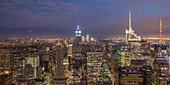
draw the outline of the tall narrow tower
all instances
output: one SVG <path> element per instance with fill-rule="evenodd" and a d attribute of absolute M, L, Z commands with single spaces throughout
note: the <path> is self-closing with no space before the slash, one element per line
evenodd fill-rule
<path fill-rule="evenodd" d="M 162 44 L 162 21 L 160 17 L 160 44 Z"/>
<path fill-rule="evenodd" d="M 77 37 L 81 37 L 82 35 L 81 36 L 81 31 L 79 27 L 79 19 L 78 22 L 77 28 L 75 32 L 75 36 Z"/>
<path fill-rule="evenodd" d="M 141 59 L 141 57 L 136 57 L 141 55 L 141 49 L 140 51 L 141 47 L 141 37 L 134 33 L 134 30 L 132 28 L 132 23 L 131 19 L 132 21 L 131 16 L 131 11 L 129 11 L 129 27 L 130 28 L 126 29 L 126 46 L 127 44 L 126 55 L 125 53 L 126 57 L 125 62 L 127 66 L 131 65 L 131 60 L 134 59 L 138 59 L 136 58 Z"/>
<path fill-rule="evenodd" d="M 56 65 L 54 66 L 56 66 L 55 70 L 56 76 L 54 77 L 59 78 L 63 78 L 64 77 L 63 73 L 64 74 L 63 70 L 64 72 L 63 67 L 63 47 L 62 49 L 61 45 L 58 45 L 56 49 L 56 54 L 55 61 Z"/>
<path fill-rule="evenodd" d="M 129 11 L 129 30 L 132 30 L 131 23 L 131 11 Z"/>
<path fill-rule="evenodd" d="M 127 43 L 129 41 L 141 41 L 141 37 L 136 35 L 134 32 L 134 30 L 132 30 L 131 21 L 131 11 L 129 11 L 129 29 L 126 29 L 126 39 Z"/>

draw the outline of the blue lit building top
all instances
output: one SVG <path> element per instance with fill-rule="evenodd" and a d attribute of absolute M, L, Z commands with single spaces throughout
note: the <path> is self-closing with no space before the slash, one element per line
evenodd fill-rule
<path fill-rule="evenodd" d="M 75 32 L 75 36 L 77 37 L 81 37 L 82 35 L 81 34 L 81 30 L 79 29 L 79 25 L 77 25 L 77 30 Z"/>
<path fill-rule="evenodd" d="M 77 25 L 77 30 L 79 30 L 79 25 Z"/>

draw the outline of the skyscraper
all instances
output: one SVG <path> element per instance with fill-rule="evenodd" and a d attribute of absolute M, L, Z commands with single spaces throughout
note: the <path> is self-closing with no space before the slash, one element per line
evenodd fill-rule
<path fill-rule="evenodd" d="M 144 85 L 143 76 L 144 76 L 143 73 L 135 69 L 130 66 L 126 66 L 122 67 L 119 67 L 115 69 L 115 85 Z"/>
<path fill-rule="evenodd" d="M 131 23 L 131 11 L 129 11 L 129 29 L 126 29 L 126 42 L 129 41 L 141 41 L 141 37 L 136 35 L 134 32 L 134 30 L 132 30 Z"/>
<path fill-rule="evenodd" d="M 27 63 L 25 64 L 29 64 L 33 66 L 32 67 L 34 68 L 34 78 L 37 78 L 37 67 L 38 67 L 40 63 L 38 62 L 40 62 L 39 59 L 39 55 L 33 54 L 32 55 L 28 55 L 28 57 L 26 57 Z"/>
<path fill-rule="evenodd" d="M 56 62 L 56 78 L 63 78 L 63 50 L 61 46 L 59 45 L 58 44 L 56 51 L 55 64 Z"/>
<path fill-rule="evenodd" d="M 168 76 L 169 72 L 169 65 L 168 61 L 165 57 L 161 57 L 157 56 L 156 58 L 155 56 L 155 59 L 153 63 L 154 66 L 153 67 L 152 80 L 154 84 L 162 85 L 166 85 L 167 83 L 168 80 L 169 82 L 169 74 Z"/>
<path fill-rule="evenodd" d="M 127 66 L 130 66 L 131 64 L 131 60 L 133 59 L 137 60 L 135 59 L 141 59 L 142 58 L 141 55 L 141 37 L 136 35 L 134 32 L 134 30 L 132 30 L 131 23 L 131 13 L 129 10 L 129 29 L 126 29 L 126 42 L 127 46 L 126 53 L 126 57 L 125 62 Z"/>
<path fill-rule="evenodd" d="M 89 34 L 87 34 L 86 39 L 87 42 L 91 41 L 89 39 Z"/>
<path fill-rule="evenodd" d="M 12 55 L 11 48 L 0 48 L 0 74 L 4 72 L 9 71 L 7 72 L 11 71 L 12 64 L 11 61 L 12 60 L 11 57 Z"/>
<path fill-rule="evenodd" d="M 102 78 L 103 74 L 102 73 L 103 71 L 101 70 L 103 70 L 102 66 L 103 60 L 103 52 L 87 52 L 87 83 L 90 85 L 100 85 L 102 82 Z"/>
<path fill-rule="evenodd" d="M 55 74 L 56 74 L 54 79 L 52 81 L 52 85 L 67 85 L 66 79 L 67 81 L 66 76 L 67 73 L 65 72 L 69 70 L 67 69 L 68 67 L 68 60 L 64 53 L 65 51 L 64 52 L 64 47 L 63 43 L 61 43 L 59 42 L 56 48 L 55 63 Z"/>
<path fill-rule="evenodd" d="M 82 40 L 82 36 L 81 31 L 79 27 L 79 25 L 78 23 L 77 28 L 75 32 L 75 43 L 77 43 L 77 44 L 81 42 Z"/>
<path fill-rule="evenodd" d="M 75 32 L 75 36 L 77 37 L 81 37 L 82 35 L 81 36 L 81 31 L 79 27 L 79 23 L 77 26 L 77 28 Z"/>

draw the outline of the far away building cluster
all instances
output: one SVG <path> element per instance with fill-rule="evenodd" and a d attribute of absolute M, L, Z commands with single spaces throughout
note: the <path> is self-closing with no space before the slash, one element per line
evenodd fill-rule
<path fill-rule="evenodd" d="M 75 37 L 66 39 L 1 39 L 0 42 L 0 85 L 170 85 L 170 50 L 169 46 L 170 44 L 170 40 L 162 40 L 162 30 L 160 33 L 160 40 L 150 39 L 143 39 L 139 36 L 135 34 L 131 26 L 131 14 L 129 11 L 129 29 L 126 30 L 126 39 L 115 38 L 111 40 L 103 39 L 98 39 L 88 36 L 90 35 L 83 36 L 78 24 L 75 33 Z M 160 29 L 162 25 L 162 21 L 161 20 Z"/>

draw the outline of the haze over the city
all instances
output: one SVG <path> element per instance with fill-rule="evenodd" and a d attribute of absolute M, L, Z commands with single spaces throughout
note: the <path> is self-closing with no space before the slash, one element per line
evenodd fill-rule
<path fill-rule="evenodd" d="M 128 11 L 131 10 L 132 14 L 132 27 L 136 34 L 140 35 L 142 37 L 159 37 L 159 23 L 160 17 L 162 18 L 163 32 L 163 37 L 166 38 L 170 37 L 170 15 L 169 17 L 170 11 L 170 0 L 139 0 L 141 1 L 133 0 L 47 0 L 0 0 L 0 38 L 46 38 L 69 37 L 73 37 L 76 29 L 76 25 L 78 24 L 77 20 L 79 20 L 79 25 L 83 35 L 89 34 L 90 36 L 97 37 L 125 37 L 125 31 L 128 27 Z"/>

